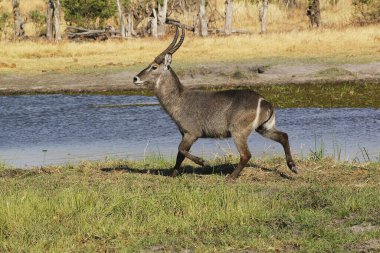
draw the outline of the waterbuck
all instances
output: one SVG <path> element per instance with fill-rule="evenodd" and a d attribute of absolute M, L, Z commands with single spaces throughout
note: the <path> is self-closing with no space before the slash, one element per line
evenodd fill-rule
<path fill-rule="evenodd" d="M 175 36 L 168 48 L 155 58 L 153 62 L 132 79 L 135 85 L 145 85 L 149 88 L 153 89 L 161 105 L 177 125 L 182 135 L 182 140 L 179 146 L 176 162 L 171 175 L 176 176 L 181 164 L 186 157 L 201 166 L 205 166 L 206 162 L 202 158 L 192 155 L 189 151 L 193 143 L 199 138 L 225 138 L 232 137 L 240 155 L 240 162 L 227 179 L 233 180 L 237 178 L 242 170 L 247 164 L 251 157 L 247 142 L 248 136 L 254 130 L 266 137 L 282 144 L 285 152 L 287 164 L 291 171 L 297 174 L 297 168 L 292 158 L 287 134 L 276 130 L 274 106 L 256 92 L 249 90 L 204 91 L 191 90 L 183 86 L 175 72 L 170 66 L 173 54 L 178 50 L 184 41 L 185 29 L 181 26 L 182 32 L 178 44 L 179 30 L 177 25 Z"/>

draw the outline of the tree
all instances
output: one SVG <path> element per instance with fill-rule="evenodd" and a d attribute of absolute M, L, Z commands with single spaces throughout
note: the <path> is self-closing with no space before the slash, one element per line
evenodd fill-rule
<path fill-rule="evenodd" d="M 230 35 L 232 33 L 232 29 L 233 11 L 233 0 L 226 0 L 225 3 L 225 33 L 226 35 Z"/>
<path fill-rule="evenodd" d="M 25 24 L 24 20 L 21 15 L 20 12 L 20 0 L 12 0 L 12 4 L 14 17 L 14 39 L 26 37 L 25 36 L 25 29 L 24 31 Z"/>
<path fill-rule="evenodd" d="M 355 22 L 361 25 L 370 24 L 380 23 L 380 1 L 372 0 L 353 0 L 354 13 L 353 16 L 354 22 Z"/>
<path fill-rule="evenodd" d="M 12 20 L 11 15 L 10 13 L 6 11 L 2 11 L 0 7 L 0 38 L 1 40 L 3 34 L 5 38 L 7 36 L 8 28 L 9 30 L 12 26 Z"/>
<path fill-rule="evenodd" d="M 150 22 L 151 36 L 155 38 L 159 37 L 158 36 L 158 26 L 157 28 L 158 23 L 158 19 L 157 14 L 155 9 L 152 9 L 152 16 Z"/>
<path fill-rule="evenodd" d="M 114 0 L 62 0 L 62 6 L 64 10 L 65 14 L 65 18 L 66 22 L 70 25 L 74 25 L 90 28 L 96 28 L 105 26 L 105 21 L 114 15 L 116 11 L 116 5 Z"/>
<path fill-rule="evenodd" d="M 125 38 L 127 36 L 127 32 L 125 22 L 124 14 L 121 7 L 120 2 L 119 0 L 115 0 L 117 1 L 115 2 L 117 7 L 118 13 L 119 22 L 120 30 L 121 37 Z"/>
<path fill-rule="evenodd" d="M 320 27 L 321 22 L 320 9 L 320 4 L 319 0 L 312 0 L 307 10 L 307 13 L 306 13 L 309 18 L 311 23 L 311 27 L 317 26 L 315 27 Z"/>
<path fill-rule="evenodd" d="M 261 28 L 261 33 L 265 33 L 266 31 L 267 14 L 268 10 L 268 0 L 263 0 L 262 12 L 261 10 L 260 12 Z"/>
<path fill-rule="evenodd" d="M 291 9 L 292 9 L 296 8 L 298 4 L 297 1 L 298 0 L 283 0 L 284 5 L 285 3 L 286 8 Z"/>
<path fill-rule="evenodd" d="M 49 40 L 53 40 L 57 41 L 61 40 L 60 25 L 61 9 L 61 5 L 60 0 L 48 0 L 47 5 L 47 33 L 46 35 Z"/>
<path fill-rule="evenodd" d="M 206 13 L 206 1 L 204 0 L 200 0 L 199 5 L 198 17 L 199 19 L 199 35 L 203 37 L 207 36 L 208 35 L 208 31 Z"/>
<path fill-rule="evenodd" d="M 166 28 L 165 24 L 167 15 L 168 7 L 168 0 L 158 0 L 157 3 L 157 18 L 158 22 L 157 29 L 157 36 L 160 37 L 164 36 L 166 32 Z"/>

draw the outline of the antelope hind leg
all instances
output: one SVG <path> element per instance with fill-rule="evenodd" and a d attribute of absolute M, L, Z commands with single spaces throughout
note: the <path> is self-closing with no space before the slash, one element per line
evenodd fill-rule
<path fill-rule="evenodd" d="M 274 127 L 270 129 L 265 129 L 265 127 L 261 126 L 261 127 L 257 129 L 257 132 L 261 134 L 263 136 L 279 143 L 283 146 L 285 154 L 287 165 L 290 170 L 294 173 L 296 174 L 298 173 L 298 169 L 294 162 L 291 154 L 288 136 L 286 133 L 279 131 L 275 128 Z"/>

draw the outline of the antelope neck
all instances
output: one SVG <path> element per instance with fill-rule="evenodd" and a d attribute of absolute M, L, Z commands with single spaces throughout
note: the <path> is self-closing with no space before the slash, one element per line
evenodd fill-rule
<path fill-rule="evenodd" d="M 169 67 L 159 78 L 157 81 L 155 89 L 155 93 L 160 102 L 163 107 L 168 113 L 172 118 L 176 112 L 180 107 L 182 98 L 182 94 L 184 90 L 184 88 L 179 79 L 173 70 Z"/>

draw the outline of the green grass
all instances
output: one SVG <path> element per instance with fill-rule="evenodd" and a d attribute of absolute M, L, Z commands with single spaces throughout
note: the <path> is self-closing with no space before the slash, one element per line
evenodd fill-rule
<path fill-rule="evenodd" d="M 196 252 L 236 252 L 247 251 L 270 252 L 346 252 L 363 246 L 363 242 L 375 242 L 380 236 L 380 188 L 378 184 L 380 177 L 380 163 L 357 164 L 353 163 L 337 163 L 330 159 L 297 161 L 302 172 L 295 176 L 289 173 L 282 158 L 273 158 L 266 160 L 254 160 L 251 165 L 235 183 L 226 183 L 224 174 L 232 169 L 232 165 L 214 166 L 206 171 L 199 168 L 186 165 L 183 176 L 175 178 L 166 177 L 173 162 L 160 156 L 148 158 L 141 162 L 111 160 L 99 162 L 83 162 L 74 166 L 54 166 L 30 170 L 0 169 L 0 252 L 138 252 L 142 251 L 177 252 L 187 249 Z M 365 227 L 361 232 L 351 232 L 354 226 Z M 365 224 L 372 224 L 367 230 Z M 222 158 L 217 164 L 226 161 Z"/>
<path fill-rule="evenodd" d="M 340 68 L 332 67 L 334 68 L 330 68 L 317 72 L 316 76 L 325 77 L 329 77 L 333 78 L 339 76 L 344 76 L 349 75 L 347 76 L 354 75 L 350 71 Z"/>
<path fill-rule="evenodd" d="M 265 97 L 269 101 L 279 108 L 308 108 L 312 107 L 317 108 L 380 108 L 380 86 L 378 83 L 366 82 L 354 82 L 334 83 L 328 82 L 326 83 L 296 84 L 282 85 L 261 85 L 246 87 L 233 87 L 236 89 L 251 89 L 256 91 Z M 119 90 L 112 90 L 101 92 L 62 92 L 67 95 L 74 95 L 81 94 L 92 95 L 96 94 L 107 95 L 133 95 L 154 96 L 153 91 L 149 90 L 121 91 Z M 20 95 L 25 94 L 25 92 L 15 93 L 6 95 Z M 37 92 L 36 92 L 26 94 L 31 95 L 41 94 Z M 51 94 L 45 91 L 42 94 Z M 220 89 L 208 89 L 211 90 L 222 90 Z M 50 93 L 55 94 L 56 92 Z M 1 90 L 0 95 L 2 95 Z"/>

